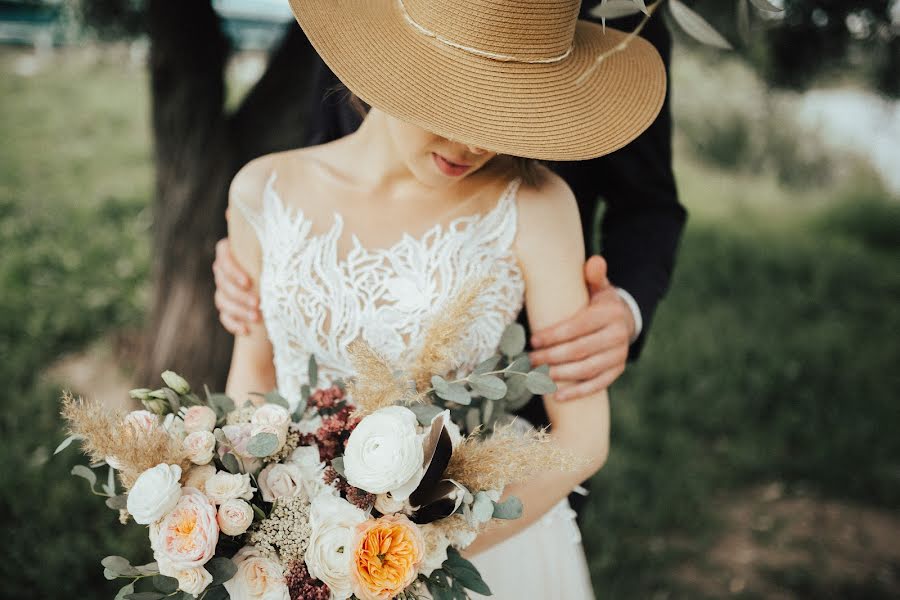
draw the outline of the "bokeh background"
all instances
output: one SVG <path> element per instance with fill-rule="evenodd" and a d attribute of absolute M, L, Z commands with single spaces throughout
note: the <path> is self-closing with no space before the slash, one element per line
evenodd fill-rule
<path fill-rule="evenodd" d="M 900 1 L 783 0 L 781 13 L 767 13 L 746 2 L 689 2 L 736 46 L 734 53 L 704 48 L 676 30 L 672 77 L 676 173 L 682 201 L 691 212 L 671 292 L 660 308 L 646 352 L 613 388 L 613 450 L 608 466 L 598 474 L 582 524 L 598 598 L 900 598 L 900 102 Z M 282 1 L 122 0 L 55 2 L 2 0 L 0 6 L 0 484 L 2 547 L 0 598 L 112 598 L 118 586 L 103 579 L 98 560 L 109 553 L 150 560 L 143 527 L 124 527 L 69 469 L 81 460 L 74 449 L 52 456 L 63 435 L 56 408 L 63 387 L 125 407 L 129 387 L 156 386 L 160 363 L 197 375 L 209 375 L 230 349 L 207 304 L 213 243 L 223 233 L 224 188 L 238 166 L 259 153 L 300 143 L 309 52 Z M 155 275 L 158 264 L 182 265 L 175 279 Z M 173 327 L 181 327 L 176 348 L 159 341 Z"/>

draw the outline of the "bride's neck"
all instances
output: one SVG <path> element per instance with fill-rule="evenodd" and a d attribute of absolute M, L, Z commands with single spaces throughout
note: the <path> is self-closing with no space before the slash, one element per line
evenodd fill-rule
<path fill-rule="evenodd" d="M 398 151 L 388 129 L 386 115 L 380 111 L 374 109 L 369 112 L 356 132 L 349 136 L 352 141 L 353 154 L 357 157 L 355 171 L 356 176 L 365 181 L 367 186 L 374 189 L 381 189 L 421 185 L 410 170 Z"/>

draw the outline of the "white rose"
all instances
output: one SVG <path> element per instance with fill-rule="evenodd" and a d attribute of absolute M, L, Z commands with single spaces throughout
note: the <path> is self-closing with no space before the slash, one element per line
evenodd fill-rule
<path fill-rule="evenodd" d="M 145 431 L 150 431 L 160 423 L 157 415 L 146 410 L 137 410 L 131 412 L 124 418 L 123 423 L 127 425 L 132 425 Z"/>
<path fill-rule="evenodd" d="M 184 427 L 184 421 L 173 413 L 169 413 L 165 418 L 162 426 L 168 431 L 170 435 L 179 439 L 183 439 L 186 434 Z"/>
<path fill-rule="evenodd" d="M 283 569 L 279 564 L 262 556 L 255 548 L 247 546 L 241 549 L 232 559 L 238 568 L 234 576 L 223 584 L 232 600 L 290 600 L 290 595 Z"/>
<path fill-rule="evenodd" d="M 189 459 L 196 465 L 206 465 L 212 460 L 216 442 L 214 435 L 208 431 L 200 430 L 202 431 L 195 431 L 186 436 L 183 442 L 184 447 L 188 454 Z"/>
<path fill-rule="evenodd" d="M 407 502 L 397 500 L 389 494 L 377 494 L 374 505 L 375 509 L 384 515 L 388 515 L 403 512 L 408 505 Z"/>
<path fill-rule="evenodd" d="M 196 597 L 200 595 L 211 583 L 213 579 L 211 574 L 203 567 L 179 569 L 170 561 L 163 559 L 158 562 L 160 574 L 168 577 L 172 577 L 178 579 L 178 586 L 180 590 Z"/>
<path fill-rule="evenodd" d="M 217 519 L 221 532 L 230 536 L 236 536 L 245 533 L 253 521 L 254 513 L 252 508 L 246 501 L 239 499 L 231 499 L 222 503 L 218 510 Z"/>
<path fill-rule="evenodd" d="M 206 479 L 205 490 L 206 495 L 216 504 L 221 504 L 228 500 L 238 498 L 245 500 L 250 500 L 256 490 L 252 487 L 249 474 L 245 473 L 233 474 L 224 471 L 220 471 Z"/>
<path fill-rule="evenodd" d="M 146 470 L 140 474 L 127 496 L 127 509 L 137 523 L 146 525 L 158 521 L 174 508 L 181 495 L 181 486 L 179 482 L 182 471 L 179 465 L 160 464 L 152 468 Z"/>
<path fill-rule="evenodd" d="M 305 561 L 310 575 L 326 583 L 331 591 L 333 600 L 344 600 L 352 594 L 352 588 L 350 572 L 353 553 L 351 548 L 356 525 L 367 520 L 367 513 L 340 498 L 332 496 L 320 496 L 313 501 L 310 512 L 311 533 L 305 557 Z"/>
<path fill-rule="evenodd" d="M 419 569 L 420 573 L 426 576 L 430 576 L 433 571 L 440 568 L 447 559 L 447 549 L 450 544 L 450 540 L 441 529 L 436 527 L 432 524 L 427 524 L 420 527 L 425 543 L 425 550 L 424 557 Z"/>
<path fill-rule="evenodd" d="M 344 454 L 344 464 L 347 480 L 352 485 L 374 494 L 390 492 L 395 499 L 403 501 L 414 491 L 424 474 L 423 465 L 423 440 L 417 429 L 417 419 L 414 413 L 405 407 L 391 406 L 379 410 L 365 417 L 350 435 Z"/>
<path fill-rule="evenodd" d="M 285 497 L 296 497 L 304 495 L 303 477 L 300 467 L 292 463 L 273 463 L 265 467 L 259 474 L 257 479 L 263 498 L 266 502 L 273 502 L 276 498 Z"/>
<path fill-rule="evenodd" d="M 313 498 L 321 493 L 333 494 L 334 488 L 326 484 L 323 479 L 323 475 L 326 464 L 321 461 L 319 451 L 316 445 L 309 446 L 299 446 L 293 452 L 288 462 L 298 466 L 302 475 L 303 485 L 309 499 Z"/>
<path fill-rule="evenodd" d="M 183 418 L 184 426 L 184 430 L 189 434 L 198 431 L 203 431 L 212 432 L 215 428 L 217 420 L 217 415 L 210 407 L 202 405 L 198 405 L 188 408 Z"/>
<path fill-rule="evenodd" d="M 282 426 L 287 427 L 290 423 L 290 413 L 284 407 L 274 404 L 265 404 L 255 410 L 251 418 L 251 423 L 256 425 L 263 424 Z"/>
<path fill-rule="evenodd" d="M 183 487 L 190 487 L 195 488 L 205 493 L 205 485 L 207 480 L 216 473 L 216 467 L 207 463 L 206 465 L 192 467 L 187 472 Z"/>

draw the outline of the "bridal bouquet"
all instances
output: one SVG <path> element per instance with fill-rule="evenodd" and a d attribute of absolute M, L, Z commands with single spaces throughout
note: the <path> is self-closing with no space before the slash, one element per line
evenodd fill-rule
<path fill-rule="evenodd" d="M 488 596 L 491 592 L 474 566 L 459 554 L 488 522 L 521 517 L 523 504 L 514 496 L 500 501 L 505 486 L 549 469 L 572 469 L 578 460 L 550 443 L 545 433 L 504 424 L 502 416 L 514 380 L 537 394 L 549 392 L 553 382 L 521 360 L 517 330 L 504 336 L 504 353 L 483 363 L 467 377 L 447 378 L 447 349 L 433 345 L 447 342 L 454 327 L 435 322 L 420 358 L 406 374 L 359 341 L 351 350 L 358 375 L 352 380 L 317 389 L 316 363 L 312 357 L 302 403 L 291 413 L 287 401 L 275 391 L 239 405 L 223 394 L 195 394 L 185 380 L 173 372 L 163 373 L 165 388 L 132 390 L 145 407 L 122 416 L 66 394 L 61 408 L 71 433 L 56 452 L 78 440 L 93 463 L 74 467 L 73 474 L 88 479 L 93 493 L 107 497 L 106 504 L 120 513 L 120 521 L 146 525 L 155 562 L 137 566 L 122 557 L 108 556 L 102 562 L 106 578 L 127 580 L 115 599 L 144 600 L 175 598 L 288 600 L 309 599 L 468 598 L 468 590 Z M 95 470 L 108 465 L 108 476 L 98 492 Z M 467 418 L 472 432 L 464 437 L 453 416 Z M 439 369 L 444 375 L 430 375 L 421 369 Z M 484 423 L 492 430 L 488 437 L 479 428 Z"/>

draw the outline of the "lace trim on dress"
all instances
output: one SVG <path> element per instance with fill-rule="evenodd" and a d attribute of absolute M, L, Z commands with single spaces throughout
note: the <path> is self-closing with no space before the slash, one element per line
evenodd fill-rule
<path fill-rule="evenodd" d="M 363 339 L 391 360 L 401 365 L 417 353 L 429 321 L 469 283 L 491 274 L 495 281 L 479 299 L 478 315 L 468 327 L 455 361 L 465 373 L 494 352 L 503 331 L 522 309 L 525 283 L 512 247 L 517 229 L 516 195 L 521 180 L 511 180 L 494 208 L 486 213 L 460 217 L 445 225 L 437 224 L 419 238 L 406 234 L 388 248 L 368 249 L 352 234 L 352 247 L 345 257 L 339 257 L 338 243 L 344 231 L 344 218 L 336 212 L 332 226 L 323 234 L 311 234 L 312 224 L 302 210 L 286 206 L 274 188 L 277 177 L 274 172 L 265 185 L 262 210 L 257 213 L 239 201 L 235 203 L 252 225 L 260 242 L 263 263 L 260 279 L 261 308 L 273 350 L 279 390 L 294 407 L 300 399 L 300 385 L 306 380 L 309 355 L 314 354 L 318 361 L 320 386 L 353 375 L 347 348 L 354 340 Z"/>

